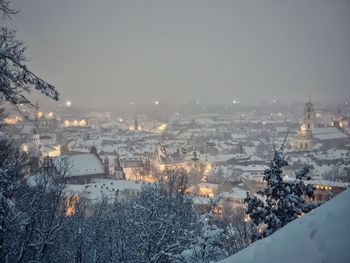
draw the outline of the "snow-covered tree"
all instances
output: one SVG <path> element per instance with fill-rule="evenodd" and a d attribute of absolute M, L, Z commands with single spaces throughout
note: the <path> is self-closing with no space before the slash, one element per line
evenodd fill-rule
<path fill-rule="evenodd" d="M 305 197 L 311 198 L 313 195 L 313 186 L 309 184 L 305 184 L 303 180 L 308 180 L 311 178 L 307 175 L 309 172 L 309 168 L 305 167 L 295 173 L 295 180 L 291 181 L 284 181 L 283 167 L 287 166 L 288 162 L 283 150 L 283 145 L 277 150 L 274 146 L 274 156 L 270 163 L 269 168 L 265 170 L 263 178 L 267 185 L 265 189 L 259 193 L 263 198 L 259 198 L 248 193 L 245 201 L 247 206 L 246 211 L 256 228 L 256 230 L 253 236 L 253 241 L 270 235 L 277 230 L 290 222 L 308 212 L 316 206 L 310 204 L 305 201 Z"/>
<path fill-rule="evenodd" d="M 220 227 L 224 230 L 223 234 L 225 235 L 225 239 L 223 240 L 223 244 L 225 248 L 229 255 L 236 253 L 241 250 L 250 245 L 251 239 L 252 230 L 252 226 L 251 222 L 247 219 L 244 208 L 240 207 L 232 206 L 231 202 L 224 202 L 222 210 L 222 215 L 220 219 Z"/>
<path fill-rule="evenodd" d="M 0 143 L 0 258 L 4 258 L 8 255 L 13 244 L 11 242 L 15 240 L 13 234 L 19 227 L 25 226 L 24 217 L 25 213 L 17 206 L 17 200 L 25 200 L 27 196 L 25 194 L 27 189 L 26 184 L 23 183 L 23 179 L 25 168 L 28 163 L 27 155 L 20 151 L 18 147 L 12 142 L 5 140 L 1 140 Z"/>
<path fill-rule="evenodd" d="M 219 224 L 218 216 L 214 213 L 217 209 L 221 196 L 216 196 L 210 199 L 211 203 L 211 207 L 208 212 L 204 214 L 198 219 L 201 226 L 201 230 L 200 234 L 193 243 L 191 247 L 181 253 L 181 258 L 180 262 L 186 262 L 190 263 L 199 262 L 204 263 L 217 261 L 229 255 L 225 248 L 224 243 L 227 236 L 225 235 L 230 231 L 232 235 L 232 229 L 223 229 Z"/>
<path fill-rule="evenodd" d="M 178 184 L 165 185 L 164 182 L 156 185 L 146 187 L 132 203 L 133 213 L 132 225 L 138 237 L 137 245 L 139 262 L 167 262 L 175 260 L 178 254 L 191 246 L 192 242 L 199 233 L 200 229 L 198 222 L 198 217 L 193 208 L 191 199 L 181 193 L 181 189 Z"/>
<path fill-rule="evenodd" d="M 25 153 L 21 152 L 16 144 L 12 144 L 5 141 L 0 141 L 0 204 L 0 258 L 5 262 L 23 262 L 36 261 L 45 262 L 46 258 L 51 252 L 63 228 L 63 222 L 65 215 L 65 211 L 63 191 L 65 186 L 64 181 L 66 170 L 59 169 L 59 176 L 52 178 L 44 174 L 29 177 L 25 177 L 28 166 L 28 159 Z"/>

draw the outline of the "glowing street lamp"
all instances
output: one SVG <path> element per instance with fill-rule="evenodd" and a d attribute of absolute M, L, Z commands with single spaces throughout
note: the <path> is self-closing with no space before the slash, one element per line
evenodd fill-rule
<path fill-rule="evenodd" d="M 159 105 L 159 101 L 157 99 L 154 103 L 155 105 Z"/>
<path fill-rule="evenodd" d="M 67 100 L 66 103 L 66 107 L 70 107 L 72 105 L 71 101 Z"/>

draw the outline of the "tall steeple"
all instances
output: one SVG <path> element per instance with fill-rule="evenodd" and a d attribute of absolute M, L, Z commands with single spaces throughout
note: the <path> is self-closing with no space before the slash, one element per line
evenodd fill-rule
<path fill-rule="evenodd" d="M 317 127 L 316 118 L 316 113 L 314 109 L 314 105 L 311 101 L 311 95 L 309 98 L 309 102 L 306 103 L 304 108 L 303 117 L 303 124 L 307 130 L 310 130 Z"/>
<path fill-rule="evenodd" d="M 134 130 L 137 131 L 139 130 L 139 126 L 137 118 L 137 116 L 135 116 L 134 126 Z"/>
<path fill-rule="evenodd" d="M 313 143 L 312 134 L 312 129 L 316 128 L 317 126 L 316 117 L 316 113 L 314 109 L 314 105 L 311 100 L 311 95 L 308 102 L 305 105 L 303 112 L 303 120 L 299 130 L 296 142 L 296 149 L 303 150 L 308 150 L 312 147 Z"/>

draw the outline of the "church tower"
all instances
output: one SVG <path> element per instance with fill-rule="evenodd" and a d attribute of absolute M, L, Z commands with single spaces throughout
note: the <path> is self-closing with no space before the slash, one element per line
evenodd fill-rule
<path fill-rule="evenodd" d="M 296 149 L 301 150 L 309 150 L 313 145 L 312 133 L 312 129 L 316 128 L 317 126 L 316 117 L 316 113 L 314 109 L 314 105 L 311 101 L 311 97 L 309 100 L 305 105 L 303 112 L 303 121 L 299 129 L 297 138 L 296 143 Z"/>
<path fill-rule="evenodd" d="M 139 126 L 138 121 L 136 115 L 135 117 L 134 126 L 134 130 L 137 131 L 139 130 Z"/>
<path fill-rule="evenodd" d="M 316 113 L 314 109 L 314 105 L 311 101 L 311 99 L 309 99 L 309 102 L 307 102 L 304 108 L 303 117 L 303 123 L 308 130 L 309 130 L 313 129 L 317 127 L 316 118 Z"/>

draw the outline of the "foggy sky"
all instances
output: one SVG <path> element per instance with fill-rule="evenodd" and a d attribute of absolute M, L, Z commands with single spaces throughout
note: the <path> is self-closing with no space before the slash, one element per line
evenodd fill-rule
<path fill-rule="evenodd" d="M 350 96 L 350 1 L 306 0 L 275 1 L 259 0 L 226 1 L 186 0 L 160 1 L 108 0 L 13 0 L 14 6 L 21 11 L 8 25 L 18 30 L 18 37 L 28 45 L 27 55 L 30 59 L 31 69 L 46 80 L 55 85 L 60 92 L 62 100 L 70 99 L 73 103 L 81 105 L 121 105 L 132 101 L 136 103 L 169 102 L 185 102 L 196 100 L 228 103 L 234 99 L 246 101 L 274 98 L 285 100 L 306 98 L 310 95 L 317 99 L 334 98 Z"/>

